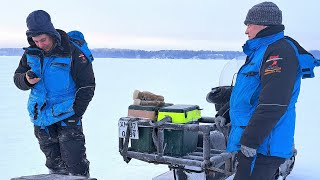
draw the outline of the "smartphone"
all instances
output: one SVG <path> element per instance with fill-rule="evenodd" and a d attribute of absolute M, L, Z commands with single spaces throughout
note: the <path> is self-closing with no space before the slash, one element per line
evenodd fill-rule
<path fill-rule="evenodd" d="M 38 78 L 38 77 L 33 71 L 29 70 L 28 72 L 27 70 L 27 75 L 28 75 L 30 79 Z"/>

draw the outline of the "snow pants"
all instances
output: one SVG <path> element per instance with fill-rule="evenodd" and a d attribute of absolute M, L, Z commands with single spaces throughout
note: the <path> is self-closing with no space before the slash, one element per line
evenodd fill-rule
<path fill-rule="evenodd" d="M 234 180 L 275 180 L 275 175 L 280 165 L 285 162 L 285 159 L 283 158 L 271 156 L 265 156 L 261 154 L 257 154 L 256 158 L 254 163 L 254 158 L 252 157 L 249 158 L 244 155 L 240 151 L 237 155 L 237 158 L 236 156 L 238 162 L 237 171 L 235 175 Z M 251 170 L 252 166 L 253 168 L 251 173 Z"/>
<path fill-rule="evenodd" d="M 46 165 L 51 173 L 66 174 L 76 175 L 89 176 L 89 162 L 86 158 L 85 137 L 83 133 L 82 125 L 81 120 L 64 120 L 48 126 L 44 129 L 38 126 L 34 126 L 34 131 L 35 135 L 39 142 L 40 148 L 46 157 Z"/>

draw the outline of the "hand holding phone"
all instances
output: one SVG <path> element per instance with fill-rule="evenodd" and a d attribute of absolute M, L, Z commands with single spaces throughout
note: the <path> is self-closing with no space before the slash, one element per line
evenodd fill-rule
<path fill-rule="evenodd" d="M 40 81 L 40 78 L 36 75 L 37 74 L 32 71 L 32 70 L 28 70 L 26 73 L 26 78 L 28 82 L 32 85 L 38 83 L 36 82 Z"/>
<path fill-rule="evenodd" d="M 38 77 L 33 71 L 29 70 L 27 72 L 27 76 L 31 79 L 38 78 Z"/>

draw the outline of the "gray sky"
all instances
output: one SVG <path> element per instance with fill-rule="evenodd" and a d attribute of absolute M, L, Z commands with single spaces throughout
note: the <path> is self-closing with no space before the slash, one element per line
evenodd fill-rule
<path fill-rule="evenodd" d="M 157 50 L 162 49 L 225 50 L 241 50 L 243 45 L 248 38 L 244 33 L 246 27 L 243 22 L 248 11 L 252 6 L 263 1 L 259 0 L 150 0 L 54 0 L 47 1 L 43 0 L 30 0 L 26 1 L 16 0 L 0 0 L 1 4 L 0 19 L 0 47 L 18 47 L 27 46 L 25 32 L 27 29 L 25 21 L 29 13 L 35 10 L 42 9 L 48 12 L 51 16 L 55 28 L 61 29 L 66 31 L 79 30 L 83 32 L 89 44 L 89 48 L 119 48 L 136 49 Z M 286 0 L 273 0 L 283 12 L 283 23 L 286 27 L 285 33 L 297 40 L 308 50 L 319 49 L 320 39 L 320 24 L 319 17 L 320 1 L 316 0 L 306 0 L 302 1 Z"/>

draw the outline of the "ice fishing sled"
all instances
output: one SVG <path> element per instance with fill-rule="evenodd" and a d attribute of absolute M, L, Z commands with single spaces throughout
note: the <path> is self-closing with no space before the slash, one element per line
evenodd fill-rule
<path fill-rule="evenodd" d="M 22 176 L 21 177 L 11 178 L 11 180 L 98 180 L 95 178 L 90 178 L 79 176 L 60 175 L 58 174 L 40 174 L 38 175 Z"/>
<path fill-rule="evenodd" d="M 226 179 L 234 174 L 236 170 L 236 164 L 235 154 L 226 152 L 226 145 L 230 126 L 228 125 L 222 127 L 218 126 L 214 123 L 215 117 L 201 117 L 199 106 L 181 105 L 175 105 L 164 107 L 142 106 L 129 106 L 129 112 L 127 117 L 120 118 L 118 123 L 119 127 L 119 151 L 125 162 L 129 163 L 131 159 L 141 160 L 150 163 L 168 165 L 170 171 L 153 178 L 155 180 L 164 180 L 168 179 L 183 180 L 221 180 Z M 290 173 L 293 167 L 295 155 L 282 165 L 276 175 L 277 179 L 280 175 L 285 179 Z"/>
<path fill-rule="evenodd" d="M 173 105 L 161 108 L 145 106 L 135 107 L 129 106 L 129 110 L 128 117 L 123 117 L 119 119 L 119 150 L 125 162 L 129 163 L 130 159 L 135 159 L 151 163 L 168 165 L 170 172 L 166 173 L 155 178 L 156 179 L 166 179 L 165 177 L 172 179 L 192 179 L 192 175 L 197 179 L 208 179 L 212 180 L 225 179 L 233 174 L 235 170 L 234 159 L 234 155 L 225 151 L 228 126 L 224 128 L 217 127 L 214 123 L 214 118 L 208 117 L 201 117 L 199 107 L 195 105 Z M 154 117 L 152 112 L 155 112 L 158 116 Z M 131 113 L 133 108 L 136 113 Z M 141 112 L 138 115 L 137 110 Z"/>

